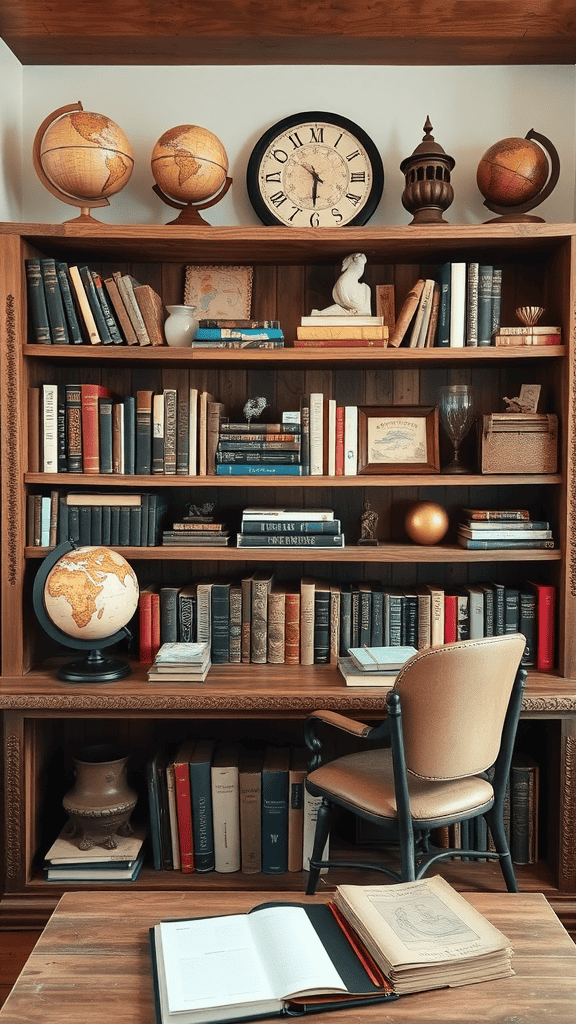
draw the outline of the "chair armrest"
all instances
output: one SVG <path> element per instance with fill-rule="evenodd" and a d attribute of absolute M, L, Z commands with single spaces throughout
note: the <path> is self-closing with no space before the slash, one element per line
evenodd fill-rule
<path fill-rule="evenodd" d="M 316 728 L 319 723 L 323 723 L 344 732 L 361 740 L 371 737 L 379 738 L 389 729 L 386 721 L 370 725 L 356 721 L 337 712 L 325 710 L 317 710 L 307 717 L 304 724 L 304 739 L 307 746 L 312 755 L 309 765 L 309 770 L 313 770 L 319 767 L 322 762 L 322 742 L 316 733 Z"/>

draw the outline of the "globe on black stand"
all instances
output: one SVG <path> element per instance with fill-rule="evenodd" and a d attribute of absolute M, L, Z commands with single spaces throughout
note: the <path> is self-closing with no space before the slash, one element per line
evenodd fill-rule
<path fill-rule="evenodd" d="M 48 635 L 64 646 L 87 653 L 85 657 L 68 663 L 58 670 L 57 677 L 67 682 L 109 682 L 123 678 L 131 673 L 130 665 L 124 659 L 104 658 L 101 650 L 131 636 L 126 624 L 138 608 L 138 582 L 133 569 L 117 551 L 103 547 L 76 547 L 73 541 L 66 541 L 55 548 L 43 561 L 37 573 L 33 588 L 33 605 L 38 620 Z M 57 607 L 66 609 L 55 622 L 55 611 Z M 87 630 L 86 640 L 81 637 L 81 629 Z"/>

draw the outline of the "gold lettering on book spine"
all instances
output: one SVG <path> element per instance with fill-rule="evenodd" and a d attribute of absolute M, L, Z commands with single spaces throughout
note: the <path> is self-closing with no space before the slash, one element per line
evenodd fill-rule
<path fill-rule="evenodd" d="M 7 579 L 10 586 L 16 586 L 18 579 L 18 546 L 19 502 L 18 498 L 20 474 L 19 466 L 18 421 L 19 393 L 18 380 L 18 360 L 16 330 L 15 303 L 13 296 L 9 294 L 6 298 L 5 319 L 6 343 L 6 388 L 5 392 L 6 412 L 6 443 L 4 447 L 4 456 L 7 460 L 8 467 L 7 480 L 7 501 L 6 512 L 8 560 L 7 567 Z"/>
<path fill-rule="evenodd" d="M 16 879 L 20 870 L 22 845 L 21 820 L 22 803 L 20 786 L 21 772 L 21 748 L 19 740 L 16 735 L 11 734 L 6 737 L 5 746 L 5 781 L 7 797 L 5 830 L 6 842 L 6 874 L 9 879 Z"/>
<path fill-rule="evenodd" d="M 563 824 L 561 839 L 561 872 L 563 880 L 567 880 L 572 884 L 576 874 L 576 737 L 567 736 L 565 747 L 563 791 L 563 810 L 562 814 Z"/>

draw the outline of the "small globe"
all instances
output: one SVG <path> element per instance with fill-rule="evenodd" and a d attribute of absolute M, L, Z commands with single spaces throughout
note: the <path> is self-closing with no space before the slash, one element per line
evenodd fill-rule
<path fill-rule="evenodd" d="M 181 125 L 170 129 L 163 134 L 154 147 L 151 160 L 152 173 L 158 186 L 165 195 L 174 200 L 185 203 L 199 203 L 216 195 L 225 183 L 228 169 L 228 157 L 222 144 L 215 135 L 203 127 L 192 125 Z"/>
<path fill-rule="evenodd" d="M 449 518 L 444 508 L 435 502 L 423 501 L 415 504 L 406 513 L 404 523 L 406 532 L 413 542 L 423 545 L 432 545 L 438 543 L 447 532 L 449 524 Z"/>
<path fill-rule="evenodd" d="M 51 183 L 66 195 L 78 201 L 104 199 L 119 192 L 127 183 L 132 173 L 134 162 L 131 147 L 124 133 L 115 122 L 103 115 L 82 110 L 67 113 L 56 119 L 48 126 L 40 143 L 40 161 L 42 169 Z"/>
<path fill-rule="evenodd" d="M 45 610 L 51 622 L 68 636 L 96 644 L 120 630 L 132 617 L 138 606 L 139 588 L 137 578 L 131 566 L 117 551 L 105 547 L 87 546 L 73 549 L 59 558 L 50 571 L 45 581 L 43 598 Z"/>
<path fill-rule="evenodd" d="M 549 173 L 548 159 L 543 149 L 532 140 L 523 138 L 508 138 L 497 143 L 488 149 L 480 161 L 477 171 L 477 182 L 479 190 L 486 200 L 495 205 L 505 207 L 515 207 L 530 201 L 538 195 L 546 183 Z"/>

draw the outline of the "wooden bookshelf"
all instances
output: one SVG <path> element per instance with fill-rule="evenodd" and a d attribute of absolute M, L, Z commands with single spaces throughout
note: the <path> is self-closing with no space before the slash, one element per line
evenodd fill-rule
<path fill-rule="evenodd" d="M 150 685 L 142 665 L 120 683 L 83 685 L 58 682 L 53 650 L 35 619 L 30 598 L 31 586 L 46 549 L 26 546 L 26 496 L 31 493 L 78 487 L 164 490 L 176 508 L 199 494 L 230 516 L 255 503 L 334 507 L 342 521 L 347 547 L 336 550 L 257 550 L 229 548 L 121 548 L 145 585 L 153 579 L 187 582 L 201 575 L 224 575 L 250 567 L 275 566 L 280 581 L 318 574 L 333 579 L 377 578 L 400 586 L 437 581 L 452 585 L 488 579 L 517 581 L 532 577 L 557 586 L 556 669 L 547 674 L 530 671 L 520 726 L 546 762 L 540 829 L 541 862 L 519 871 L 521 887 L 541 889 L 569 907 L 576 898 L 576 858 L 573 839 L 576 801 L 576 570 L 574 422 L 576 386 L 572 340 L 576 327 L 576 229 L 575 225 L 517 224 L 329 230 L 269 228 L 118 227 L 73 223 L 0 225 L 0 369 L 2 389 L 2 667 L 0 705 L 3 717 L 5 852 L 2 912 L 25 921 L 28 906 L 36 917 L 54 905 L 54 887 L 44 881 L 39 866 L 64 792 L 61 755 L 77 744 L 111 738 L 130 744 L 137 767 L 151 743 L 188 734 L 269 736 L 272 729 L 299 742 L 304 716 L 321 706 L 376 720 L 381 714 L 382 692 L 348 687 L 332 666 L 214 666 L 202 687 Z M 542 385 L 541 409 L 560 416 L 560 471 L 549 475 L 378 476 L 281 478 L 185 477 L 45 474 L 28 471 L 27 387 L 70 380 L 103 383 L 119 394 L 134 394 L 141 386 L 156 390 L 187 380 L 219 397 L 233 416 L 240 415 L 247 396 L 267 395 L 272 412 L 295 408 L 301 393 L 319 390 L 345 404 L 434 404 L 442 383 L 473 383 L 480 391 L 482 412 L 502 410 L 502 397 L 516 395 L 522 383 L 536 381 Z M 55 256 L 69 263 L 84 261 L 102 274 L 120 268 L 160 291 L 166 305 L 181 301 L 187 263 L 244 263 L 254 267 L 252 316 L 281 320 L 288 346 L 282 351 L 254 352 L 32 345 L 27 342 L 25 258 L 37 255 Z M 311 351 L 291 347 L 300 315 L 328 298 L 343 256 L 355 251 L 366 252 L 368 284 L 394 283 L 398 308 L 417 276 L 433 276 L 444 261 L 479 259 L 504 266 L 502 323 L 513 323 L 516 306 L 542 304 L 551 322 L 561 324 L 566 344 L 544 349 Z M 407 505 L 426 498 L 442 503 L 454 523 L 459 507 L 476 505 L 519 506 L 542 510 L 551 521 L 558 547 L 550 551 L 469 552 L 455 545 L 453 532 L 440 546 L 420 547 L 407 543 L 402 524 Z M 268 887 L 269 876 L 202 876 L 144 871 L 142 887 Z M 377 548 L 357 547 L 358 519 L 367 495 L 380 513 Z M 480 885 L 499 887 L 499 876 L 487 864 L 480 870 Z M 291 888 L 304 890 L 304 880 L 289 878 Z M 475 867 L 462 868 L 468 880 Z"/>

